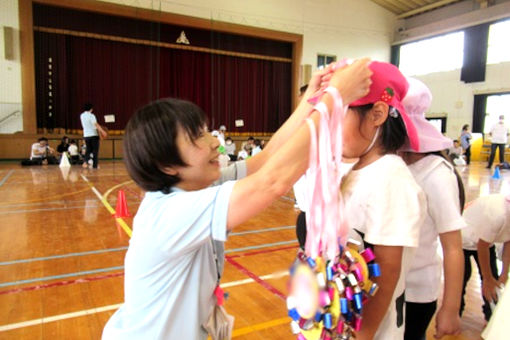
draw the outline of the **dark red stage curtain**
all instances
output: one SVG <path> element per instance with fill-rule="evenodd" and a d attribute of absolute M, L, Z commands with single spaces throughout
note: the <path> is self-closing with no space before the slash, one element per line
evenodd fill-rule
<path fill-rule="evenodd" d="M 35 31 L 34 35 L 38 124 L 39 128 L 81 129 L 79 118 L 84 103 L 90 102 L 94 104 L 96 115 L 100 123 L 104 123 L 102 115 L 115 114 L 116 121 L 107 125 L 110 129 L 123 130 L 130 117 L 136 109 L 152 100 L 167 97 L 176 97 L 193 101 L 208 114 L 212 129 L 224 123 L 228 130 L 234 132 L 274 132 L 290 114 L 291 63 L 219 55 L 199 52 L 156 47 Z M 234 128 L 234 119 L 244 119 L 244 128 Z M 52 74 L 48 74 L 48 57 L 52 60 Z M 50 78 L 53 91 L 48 91 Z"/>

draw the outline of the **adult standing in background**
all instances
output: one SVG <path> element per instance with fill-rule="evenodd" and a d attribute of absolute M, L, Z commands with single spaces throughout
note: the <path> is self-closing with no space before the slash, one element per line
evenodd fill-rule
<path fill-rule="evenodd" d="M 93 168 L 97 170 L 98 164 L 98 157 L 100 141 L 99 134 L 104 137 L 106 137 L 107 133 L 97 122 L 95 115 L 93 113 L 93 105 L 89 103 L 84 105 L 84 112 L 80 116 L 80 118 L 83 130 L 83 135 L 86 145 L 86 150 L 84 158 L 83 168 L 87 168 L 91 152 L 93 156 Z"/>
<path fill-rule="evenodd" d="M 220 125 L 219 130 L 219 134 L 218 138 L 220 142 L 221 145 L 225 146 L 225 140 L 226 126 L 224 125 Z"/>
<path fill-rule="evenodd" d="M 508 137 L 508 129 L 504 122 L 504 115 L 500 115 L 497 123 L 493 125 L 489 133 L 491 137 L 491 151 L 489 161 L 487 168 L 491 168 L 495 157 L 496 148 L 499 148 L 499 155 L 500 163 L 504 163 L 504 157 L 505 147 L 507 143 Z"/>
<path fill-rule="evenodd" d="M 469 124 L 465 124 L 462 128 L 460 139 L 460 141 L 461 145 L 464 150 L 465 160 L 467 165 L 471 164 L 470 163 L 471 149 L 470 151 L 471 145 L 471 140 L 472 136 L 470 131 L 469 130 Z"/>

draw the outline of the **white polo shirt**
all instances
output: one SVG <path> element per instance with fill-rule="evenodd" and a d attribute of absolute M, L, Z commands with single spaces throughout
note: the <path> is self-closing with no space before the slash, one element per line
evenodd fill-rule
<path fill-rule="evenodd" d="M 97 128 L 96 128 L 95 124 L 97 123 L 95 115 L 93 114 L 89 111 L 84 111 L 80 116 L 80 118 L 83 130 L 83 136 L 85 137 L 89 137 L 98 136 Z"/>
<path fill-rule="evenodd" d="M 227 237 L 226 225 L 229 201 L 235 181 L 228 181 L 223 184 L 196 191 L 187 192 L 174 187 L 170 195 L 159 192 L 147 192 L 134 219 L 133 233 L 125 260 L 125 302 L 108 321 L 103 332 L 102 339 L 190 339 L 203 340 L 207 339 L 207 333 L 201 326 L 207 319 L 216 301 L 213 293 L 216 286 L 218 276 L 212 244 L 213 240 L 220 241 L 215 242 L 221 270 L 223 263 L 223 243 Z M 246 174 L 246 162 L 237 162 L 222 170 L 220 181 L 243 178 Z"/>
<path fill-rule="evenodd" d="M 433 302 L 438 298 L 441 279 L 442 264 L 438 249 L 438 234 L 459 230 L 466 226 L 460 212 L 459 190 L 456 176 L 452 165 L 443 158 L 435 155 L 429 155 L 408 166 L 416 181 L 425 192 L 427 199 L 427 212 L 425 220 L 420 229 L 419 245 L 406 280 L 406 301 L 421 303 Z"/>
<path fill-rule="evenodd" d="M 508 128 L 505 126 L 504 121 L 499 121 L 499 122 L 493 125 L 490 131 L 491 135 L 491 143 L 500 144 L 506 144 L 508 139 Z"/>

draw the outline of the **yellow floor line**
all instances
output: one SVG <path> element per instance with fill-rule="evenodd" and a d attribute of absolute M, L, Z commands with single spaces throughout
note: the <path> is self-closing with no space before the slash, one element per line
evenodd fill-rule
<path fill-rule="evenodd" d="M 238 329 L 234 329 L 232 335 L 233 338 L 260 330 L 269 328 L 287 323 L 291 324 L 290 323 L 291 319 L 289 317 L 285 317 L 283 318 L 277 319 L 266 322 L 253 325 Z M 289 334 L 290 332 L 290 327 L 289 329 Z"/>
<path fill-rule="evenodd" d="M 123 182 L 114 186 L 106 191 L 104 195 L 103 193 L 103 198 L 106 199 L 108 199 L 107 198 L 111 192 L 119 187 L 123 186 L 127 184 L 133 183 L 133 180 L 130 180 Z"/>
<path fill-rule="evenodd" d="M 91 189 L 96 195 L 106 208 L 111 214 L 115 214 L 115 211 L 106 199 L 106 196 L 101 194 L 88 179 L 85 175 L 81 175 L 85 182 L 89 185 Z M 131 229 L 122 218 L 118 217 L 115 217 L 116 222 L 117 222 L 130 238 L 131 238 L 132 234 L 132 230 Z"/>

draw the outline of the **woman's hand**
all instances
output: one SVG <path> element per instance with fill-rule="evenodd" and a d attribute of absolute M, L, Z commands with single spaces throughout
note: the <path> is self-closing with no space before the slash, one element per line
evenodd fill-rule
<path fill-rule="evenodd" d="M 347 105 L 356 100 L 368 94 L 370 88 L 372 71 L 368 68 L 370 61 L 368 58 L 364 58 L 355 61 L 355 62 L 345 67 L 336 70 L 330 80 L 330 85 L 337 88 L 345 105 Z"/>
<path fill-rule="evenodd" d="M 327 68 L 314 72 L 308 84 L 307 90 L 306 90 L 302 100 L 306 101 L 313 95 L 322 88 L 326 86 L 327 86 L 327 82 L 329 79 L 328 74 L 332 72 Z"/>

